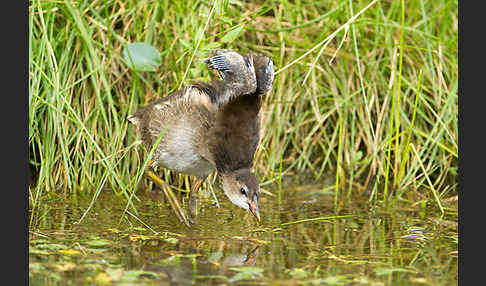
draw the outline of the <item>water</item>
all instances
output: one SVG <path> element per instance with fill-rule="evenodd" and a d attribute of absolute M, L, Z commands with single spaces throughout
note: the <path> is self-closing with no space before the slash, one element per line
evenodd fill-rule
<path fill-rule="evenodd" d="M 45 199 L 36 213 L 29 234 L 29 267 L 30 285 L 95 285 L 107 283 L 114 285 L 458 285 L 458 273 L 457 214 L 442 215 L 431 207 L 397 207 L 386 211 L 371 208 L 365 198 L 341 199 L 336 213 L 332 193 L 304 186 L 298 188 L 282 190 L 280 204 L 277 197 L 264 195 L 260 198 L 261 224 L 249 213 L 232 205 L 222 194 L 218 194 L 220 209 L 209 199 L 203 200 L 195 226 L 190 229 L 178 221 L 167 204 L 150 196 L 142 196 L 140 202 L 135 202 L 138 214 L 131 210 L 123 216 L 126 205 L 121 198 L 115 196 L 109 191 L 103 191 L 81 222 L 77 223 L 88 208 L 93 197 L 64 197 Z"/>

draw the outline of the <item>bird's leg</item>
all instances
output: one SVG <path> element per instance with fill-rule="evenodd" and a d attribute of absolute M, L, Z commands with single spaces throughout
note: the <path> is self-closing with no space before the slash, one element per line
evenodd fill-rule
<path fill-rule="evenodd" d="M 189 209 L 191 213 L 193 216 L 197 216 L 197 205 L 198 195 L 198 191 L 201 185 L 204 181 L 206 179 L 196 178 L 195 182 L 194 183 L 189 194 L 189 202 L 188 200 Z"/>
<path fill-rule="evenodd" d="M 149 167 L 145 169 L 145 173 L 149 178 L 151 180 L 161 189 L 179 220 L 185 223 L 188 227 L 192 226 L 190 224 L 191 220 L 186 213 L 181 207 L 177 199 L 172 191 L 165 181 L 161 180 Z M 151 160 L 148 166 L 152 166 L 153 161 Z"/>
<path fill-rule="evenodd" d="M 154 183 L 154 184 L 151 190 L 150 189 L 151 194 L 157 195 L 162 195 L 163 193 L 161 187 L 152 180 L 148 175 L 148 171 L 149 171 L 153 172 L 155 176 L 157 176 L 164 184 L 168 184 L 167 183 L 166 181 L 162 179 L 163 173 L 161 170 L 158 173 L 155 169 L 156 165 L 154 160 L 150 159 L 147 165 L 146 165 L 144 173 L 148 176 L 151 182 Z"/>

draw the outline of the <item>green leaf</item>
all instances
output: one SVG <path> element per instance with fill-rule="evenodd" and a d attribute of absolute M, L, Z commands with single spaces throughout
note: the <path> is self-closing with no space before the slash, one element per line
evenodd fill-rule
<path fill-rule="evenodd" d="M 221 43 L 217 42 L 211 42 L 209 43 L 204 45 L 201 50 L 206 51 L 207 51 L 219 48 L 221 45 Z"/>
<path fill-rule="evenodd" d="M 49 252 L 44 250 L 40 250 L 32 247 L 29 247 L 29 255 L 37 254 L 40 255 L 48 255 L 52 253 Z"/>
<path fill-rule="evenodd" d="M 342 275 L 339 275 L 335 276 L 330 276 L 323 279 L 320 282 L 321 286 L 323 283 L 321 282 L 323 282 L 327 285 L 341 285 L 345 284 L 350 281 L 349 280 L 346 276 Z"/>
<path fill-rule="evenodd" d="M 202 35 L 204 31 L 204 27 L 202 26 L 201 25 L 198 29 L 198 31 L 196 33 L 194 38 L 196 43 L 197 43 L 197 42 Z"/>
<path fill-rule="evenodd" d="M 401 268 L 393 268 L 377 267 L 373 269 L 373 272 L 377 275 L 381 276 L 382 275 L 386 275 L 390 274 L 394 272 L 412 272 L 412 271 L 407 269 Z"/>
<path fill-rule="evenodd" d="M 163 240 L 165 241 L 172 244 L 177 244 L 179 240 L 176 238 L 170 237 Z"/>
<path fill-rule="evenodd" d="M 60 250 L 65 249 L 68 247 L 66 246 L 61 244 L 57 244 L 54 243 L 50 244 L 42 244 L 36 245 L 36 248 L 40 249 L 55 250 Z"/>
<path fill-rule="evenodd" d="M 36 272 L 43 271 L 47 268 L 44 264 L 36 262 L 31 262 L 29 261 L 28 267 L 30 272 Z"/>
<path fill-rule="evenodd" d="M 262 276 L 263 270 L 262 268 L 256 267 L 242 266 L 244 267 L 238 267 L 228 268 L 231 270 L 239 272 L 234 276 L 230 279 L 229 278 L 228 282 L 236 282 L 234 281 L 253 279 Z"/>
<path fill-rule="evenodd" d="M 186 41 L 183 39 L 179 39 L 179 42 L 187 49 L 192 49 L 192 44 L 187 41 Z"/>
<path fill-rule="evenodd" d="M 97 247 L 111 245 L 112 243 L 113 242 L 103 239 L 95 239 L 88 241 L 84 242 L 84 244 L 91 246 Z"/>
<path fill-rule="evenodd" d="M 232 25 L 232 18 L 230 18 L 226 16 L 220 16 L 220 18 L 223 22 L 227 24 Z"/>
<path fill-rule="evenodd" d="M 130 44 L 125 48 L 123 52 L 125 60 L 128 66 L 136 70 L 143 71 L 155 71 L 156 67 L 160 66 L 162 62 L 159 51 L 151 45 L 144 43 L 139 42 Z"/>
<path fill-rule="evenodd" d="M 148 271 L 131 270 L 127 271 L 124 271 L 121 277 L 120 276 L 120 281 L 125 283 L 134 282 L 143 275 L 143 276 L 147 276 L 158 277 L 158 274 L 154 272 Z"/>
<path fill-rule="evenodd" d="M 309 275 L 309 273 L 305 270 L 301 268 L 294 268 L 290 270 L 285 271 L 293 278 L 296 279 L 300 279 L 307 278 Z"/>
<path fill-rule="evenodd" d="M 222 37 L 220 42 L 223 43 L 229 43 L 234 41 L 238 36 L 243 29 L 245 27 L 242 25 L 231 30 Z"/>

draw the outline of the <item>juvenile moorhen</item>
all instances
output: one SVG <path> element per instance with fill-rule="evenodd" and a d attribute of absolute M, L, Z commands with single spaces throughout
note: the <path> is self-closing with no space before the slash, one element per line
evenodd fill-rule
<path fill-rule="evenodd" d="M 195 205 L 199 185 L 216 169 L 221 180 L 224 192 L 233 204 L 248 210 L 259 220 L 258 198 L 260 191 L 257 179 L 250 169 L 252 165 L 256 149 L 260 139 L 261 109 L 261 97 L 271 89 L 274 77 L 273 59 L 261 55 L 247 54 L 243 56 L 231 50 L 216 50 L 204 62 L 208 67 L 217 70 L 222 79 L 209 82 L 196 82 L 150 104 L 137 110 L 133 115 L 129 115 L 127 119 L 136 126 L 137 132 L 145 146 L 150 150 L 161 132 L 165 132 L 152 157 L 152 167 L 159 166 L 183 173 L 195 176 L 198 180 L 191 190 L 189 204 Z"/>

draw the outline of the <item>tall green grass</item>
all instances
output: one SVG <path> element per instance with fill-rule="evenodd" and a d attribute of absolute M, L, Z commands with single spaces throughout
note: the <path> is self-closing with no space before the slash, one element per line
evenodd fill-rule
<path fill-rule="evenodd" d="M 257 1 L 248 3 L 236 1 L 156 1 L 86 0 L 72 1 L 32 0 L 29 12 L 29 162 L 38 175 L 29 190 L 33 209 L 45 192 L 93 192 L 105 187 L 128 199 L 135 188 L 146 155 L 135 141 L 135 134 L 125 118 L 139 107 L 171 92 L 192 80 L 213 77 L 200 61 L 206 51 L 216 47 L 232 48 L 241 52 L 259 52 L 272 57 L 278 71 L 272 92 L 266 96 L 264 103 L 264 134 L 256 155 L 254 167 L 263 186 L 275 181 L 280 188 L 283 178 L 304 173 L 314 181 L 330 174 L 336 177 L 336 191 L 347 194 L 368 190 L 375 201 L 412 200 L 418 195 L 440 206 L 440 199 L 457 191 L 458 142 L 457 135 L 457 89 L 458 79 L 457 56 L 457 1 L 360 1 Z M 161 51 L 162 64 L 156 72 L 133 72 L 123 62 L 123 48 L 131 42 L 147 42 Z M 166 170 L 163 177 L 175 185 L 183 186 L 187 179 L 183 176 L 171 177 Z M 214 176 L 206 185 L 211 189 Z"/>

